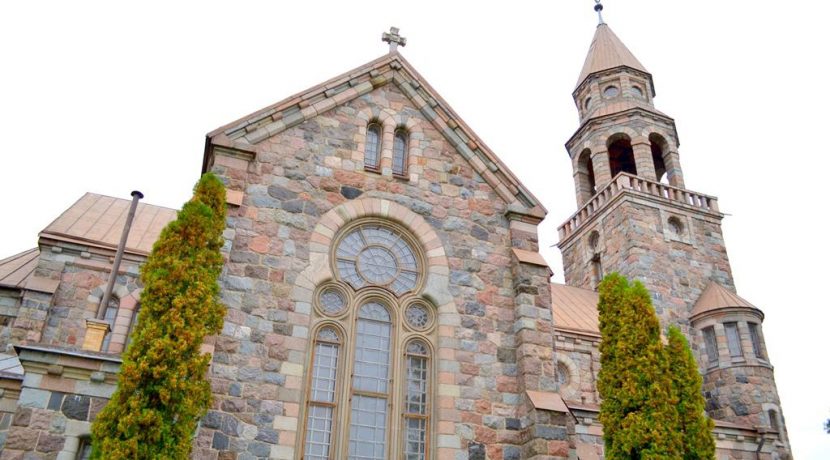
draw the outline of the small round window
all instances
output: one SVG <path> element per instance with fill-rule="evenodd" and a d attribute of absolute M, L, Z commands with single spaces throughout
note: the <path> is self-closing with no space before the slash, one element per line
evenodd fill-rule
<path fill-rule="evenodd" d="M 619 89 L 615 86 L 609 86 L 605 88 L 603 92 L 604 96 L 609 98 L 616 97 L 619 93 Z"/>
<path fill-rule="evenodd" d="M 318 298 L 318 302 L 321 309 L 326 315 L 334 316 L 343 312 L 346 306 L 346 299 L 343 293 L 338 289 L 331 287 L 327 287 L 321 291 Z"/>
<path fill-rule="evenodd" d="M 420 278 L 418 259 L 412 247 L 399 232 L 385 226 L 374 224 L 360 225 L 348 233 L 339 242 L 336 251 L 336 271 L 341 278 L 356 289 L 371 285 L 386 287 L 399 296 L 414 289 L 418 283 Z"/>
<path fill-rule="evenodd" d="M 674 216 L 668 218 L 668 226 L 672 233 L 679 236 L 683 234 L 684 228 L 683 224 L 680 219 Z"/>
<path fill-rule="evenodd" d="M 421 303 L 415 303 L 408 306 L 405 311 L 405 318 L 407 323 L 412 329 L 419 330 L 425 330 L 432 324 L 432 317 L 430 309 L 425 305 Z"/>
<path fill-rule="evenodd" d="M 587 110 L 590 108 L 592 100 L 591 97 L 589 97 L 585 99 L 584 104 L 584 109 Z"/>
<path fill-rule="evenodd" d="M 637 86 L 632 86 L 631 90 L 633 95 L 638 98 L 643 98 L 644 96 L 643 92 L 641 88 Z"/>
<path fill-rule="evenodd" d="M 570 382 L 570 372 L 566 364 L 560 361 L 561 362 L 557 362 L 556 371 L 556 377 L 558 385 L 561 387 L 567 386 Z"/>

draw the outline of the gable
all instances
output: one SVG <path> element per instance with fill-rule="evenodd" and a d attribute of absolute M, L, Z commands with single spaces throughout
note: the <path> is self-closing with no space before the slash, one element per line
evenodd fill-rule
<path fill-rule="evenodd" d="M 515 176 L 400 54 L 393 52 L 367 64 L 217 129 L 207 135 L 203 172 L 208 170 L 216 147 L 239 151 L 246 155 L 256 155 L 265 140 L 383 87 L 393 85 L 423 117 L 464 159 L 470 166 L 498 195 L 508 206 L 509 212 L 530 216 L 539 221 L 547 212 L 538 200 Z"/>

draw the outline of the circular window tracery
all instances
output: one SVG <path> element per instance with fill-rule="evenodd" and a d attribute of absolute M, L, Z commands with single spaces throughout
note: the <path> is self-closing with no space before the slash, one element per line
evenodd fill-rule
<path fill-rule="evenodd" d="M 415 330 L 424 330 L 428 328 L 432 321 L 432 316 L 429 308 L 425 305 L 421 303 L 415 303 L 408 306 L 405 311 L 405 318 L 408 325 Z"/>
<path fill-rule="evenodd" d="M 340 241 L 336 250 L 336 270 L 341 278 L 356 289 L 371 285 L 383 286 L 400 295 L 412 290 L 416 287 L 420 279 L 418 258 L 410 243 L 405 240 L 400 233 L 388 227 L 375 224 L 365 224 L 350 231 Z"/>
<path fill-rule="evenodd" d="M 325 313 L 329 315 L 336 315 L 344 311 L 346 304 L 346 298 L 339 290 L 329 287 L 321 291 L 319 298 L 320 307 L 323 311 Z"/>
<path fill-rule="evenodd" d="M 605 88 L 603 92 L 604 96 L 609 98 L 616 97 L 619 93 L 619 89 L 615 86 L 609 86 Z"/>

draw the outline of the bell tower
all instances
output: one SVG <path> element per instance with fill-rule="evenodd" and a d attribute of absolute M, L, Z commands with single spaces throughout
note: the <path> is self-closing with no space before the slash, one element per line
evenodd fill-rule
<path fill-rule="evenodd" d="M 736 295 L 721 226 L 722 215 L 716 197 L 687 189 L 679 157 L 679 140 L 674 120 L 654 107 L 655 85 L 651 74 L 601 18 L 573 94 L 581 125 L 565 144 L 572 163 L 577 211 L 559 227 L 559 247 L 562 253 L 566 285 L 595 290 L 604 275 L 613 271 L 642 282 L 651 293 L 655 309 L 663 325 L 677 324 L 690 340 L 703 374 L 708 413 L 716 420 L 750 427 L 760 433 L 776 433 L 775 450 L 785 458 L 789 451 L 777 390 L 761 333 L 762 312 Z M 603 10 L 598 0 L 596 10 Z"/>

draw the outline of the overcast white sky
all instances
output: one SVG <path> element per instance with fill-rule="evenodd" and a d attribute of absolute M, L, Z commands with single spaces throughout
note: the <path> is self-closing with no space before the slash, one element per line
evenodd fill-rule
<path fill-rule="evenodd" d="M 4 2 L 0 6 L 0 208 L 3 218 L 0 258 L 36 246 L 37 233 L 86 191 L 128 198 L 131 190 L 140 188 L 149 203 L 178 208 L 188 197 L 199 172 L 206 132 L 386 53 L 379 34 L 394 24 L 410 42 L 403 54 L 550 210 L 542 229 L 545 247 L 556 244 L 556 227 L 575 211 L 571 171 L 564 144 L 578 125 L 571 95 L 596 25 L 591 0 L 501 2 L 479 1 L 310 1 L 284 2 Z M 675 118 L 681 141 L 680 154 L 688 189 L 719 196 L 726 240 L 739 294 L 766 311 L 764 328 L 796 459 L 830 459 L 830 436 L 822 432 L 822 422 L 830 416 L 827 273 L 826 178 L 830 164 L 827 145 L 828 69 L 828 2 L 605 0 L 605 20 L 655 77 L 657 108 Z M 543 251 L 561 282 L 561 259 L 555 247 Z"/>

